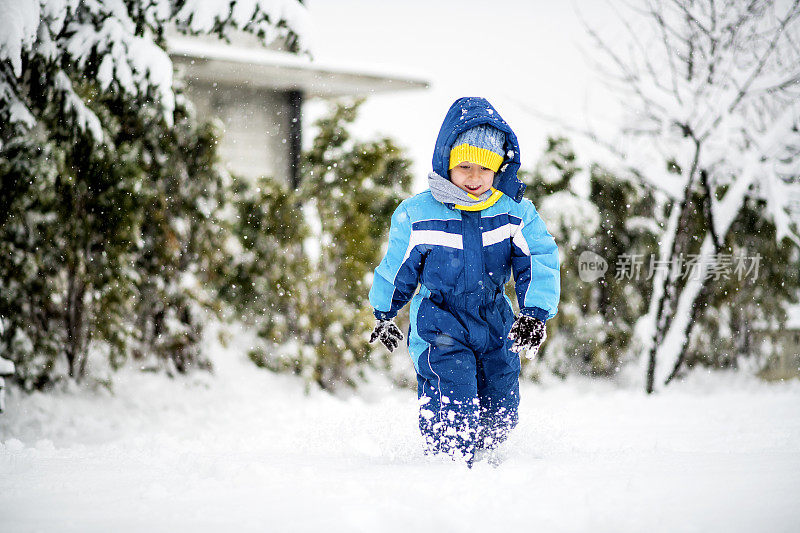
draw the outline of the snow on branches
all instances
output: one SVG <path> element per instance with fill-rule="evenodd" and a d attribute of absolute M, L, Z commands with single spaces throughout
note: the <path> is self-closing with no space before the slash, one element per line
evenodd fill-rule
<path fill-rule="evenodd" d="M 628 115 L 623 131 L 629 163 L 657 186 L 674 198 L 680 198 L 692 189 L 708 186 L 712 192 L 720 192 L 741 179 L 753 184 L 769 201 L 770 215 L 778 226 L 778 239 L 788 235 L 800 246 L 800 235 L 780 213 L 785 211 L 785 195 L 777 197 L 766 192 L 791 174 L 797 175 L 800 161 L 786 150 L 791 145 L 798 146 L 797 126 L 800 122 L 800 4 L 798 0 L 775 2 L 765 0 L 749 2 L 706 0 L 690 3 L 673 0 L 650 0 L 624 22 L 631 33 L 631 44 L 625 53 L 590 29 L 595 40 L 616 67 L 611 82 L 623 96 Z M 724 234 L 739 209 L 717 209 L 716 195 L 712 195 L 712 213 L 718 234 Z M 668 173 L 666 162 L 673 162 L 680 173 Z M 700 183 L 701 170 L 708 176 L 708 184 Z"/>
<path fill-rule="evenodd" d="M 267 44 L 280 37 L 284 38 L 293 35 L 299 49 L 306 49 L 307 19 L 305 8 L 295 0 L 288 1 L 262 0 L 241 0 L 234 2 L 227 0 L 186 0 L 175 16 L 175 22 L 180 29 L 187 33 L 207 33 L 220 32 L 223 37 L 229 29 L 243 30 L 258 36 Z M 160 5 L 166 2 L 156 0 Z"/>
<path fill-rule="evenodd" d="M 766 200 L 766 216 L 775 226 L 778 243 L 786 236 L 800 247 L 800 217 L 794 217 L 800 203 L 800 53 L 800 0 L 756 0 L 745 2 L 730 0 L 649 0 L 640 4 L 629 4 L 622 22 L 629 32 L 623 48 L 619 39 L 606 39 L 590 28 L 591 36 L 610 63 L 609 83 L 620 95 L 628 115 L 617 144 L 623 146 L 627 164 L 673 201 L 668 223 L 662 236 L 659 259 L 668 263 L 691 247 L 690 222 L 694 210 L 692 198 L 701 197 L 707 229 L 700 252 L 704 262 L 713 269 L 715 257 L 749 196 Z M 642 361 L 647 364 L 647 391 L 673 378 L 682 364 L 701 294 L 709 289 L 703 280 L 679 288 L 676 270 L 671 267 L 654 276 L 650 312 L 636 325 L 642 348 Z"/>
<path fill-rule="evenodd" d="M 16 77 L 20 77 L 22 73 L 22 59 L 23 53 L 30 51 L 35 41 L 40 17 L 40 6 L 38 0 L 0 0 L 0 51 L 0 61 L 9 61 Z"/>
<path fill-rule="evenodd" d="M 50 101 L 61 102 L 64 115 L 72 118 L 77 132 L 87 134 L 96 141 L 102 140 L 100 120 L 82 100 L 73 84 L 80 82 L 96 83 L 99 88 L 147 105 L 154 104 L 169 125 L 175 104 L 172 63 L 164 49 L 162 37 L 167 26 L 188 34 L 214 33 L 225 38 L 230 31 L 238 30 L 255 34 L 266 45 L 276 39 L 285 38 L 293 50 L 305 51 L 306 9 L 298 0 L 144 0 L 137 2 L 114 0 L 0 0 L 0 141 L 5 142 L 13 135 L 25 132 L 33 126 L 38 112 Z"/>
<path fill-rule="evenodd" d="M 174 95 L 172 91 L 172 64 L 166 52 L 154 43 L 151 35 L 140 36 L 136 34 L 136 25 L 125 9 L 121 0 L 93 4 L 89 9 L 77 11 L 75 19 L 65 26 L 63 44 L 67 57 L 81 71 L 92 70 L 102 90 L 114 90 L 135 98 L 153 92 L 155 101 L 162 110 L 166 123 L 171 124 L 171 114 L 174 108 Z M 93 57 L 102 58 L 96 68 L 89 65 Z"/>

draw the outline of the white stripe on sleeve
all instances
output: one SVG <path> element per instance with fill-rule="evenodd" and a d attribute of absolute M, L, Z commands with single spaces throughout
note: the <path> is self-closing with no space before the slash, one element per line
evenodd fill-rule
<path fill-rule="evenodd" d="M 517 231 L 514 234 L 512 240 L 515 245 L 520 248 L 525 255 L 529 256 L 531 255 L 528 244 L 522 233 L 524 226 L 524 221 L 519 224 Z"/>

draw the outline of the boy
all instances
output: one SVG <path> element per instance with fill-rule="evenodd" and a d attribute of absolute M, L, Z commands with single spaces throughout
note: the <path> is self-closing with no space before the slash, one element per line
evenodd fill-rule
<path fill-rule="evenodd" d="M 451 106 L 440 129 L 433 156 L 433 172 L 429 174 L 429 189 L 401 203 L 392 216 L 388 250 L 375 272 L 369 296 L 377 322 L 369 342 L 379 339 L 391 352 L 404 337 L 391 319 L 411 300 L 408 346 L 417 375 L 420 405 L 419 425 L 426 444 L 426 453 L 446 453 L 472 464 L 477 451 L 496 449 L 518 421 L 520 350 L 537 350 L 546 337 L 545 321 L 556 315 L 560 292 L 559 254 L 557 246 L 531 202 L 523 197 L 525 185 L 516 178 L 521 158 L 516 135 L 484 98 L 461 98 Z M 513 271 L 521 314 L 516 319 L 503 288 Z"/>

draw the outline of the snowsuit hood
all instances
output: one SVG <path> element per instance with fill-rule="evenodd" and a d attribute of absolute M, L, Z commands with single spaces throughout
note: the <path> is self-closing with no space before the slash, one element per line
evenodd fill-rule
<path fill-rule="evenodd" d="M 456 138 L 465 131 L 478 125 L 487 124 L 492 126 L 505 133 L 506 139 L 504 147 L 506 154 L 498 172 L 495 177 L 493 186 L 518 203 L 522 200 L 524 191 L 526 187 L 517 177 L 517 173 L 520 166 L 520 153 L 518 141 L 514 132 L 506 122 L 485 98 L 477 97 L 462 97 L 455 101 L 447 112 L 437 137 L 432 160 L 433 171 L 444 177 L 449 176 L 449 164 L 450 150 Z"/>

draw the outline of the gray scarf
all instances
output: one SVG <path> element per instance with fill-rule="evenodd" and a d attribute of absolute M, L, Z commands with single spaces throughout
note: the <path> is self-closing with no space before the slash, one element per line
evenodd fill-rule
<path fill-rule="evenodd" d="M 484 201 L 492 195 L 491 189 L 486 191 L 476 200 L 470 197 L 468 193 L 454 184 L 448 179 L 441 176 L 435 172 L 431 172 L 428 176 L 428 181 L 430 189 L 434 198 L 443 203 L 448 204 L 455 204 L 467 206 L 471 206 Z"/>

